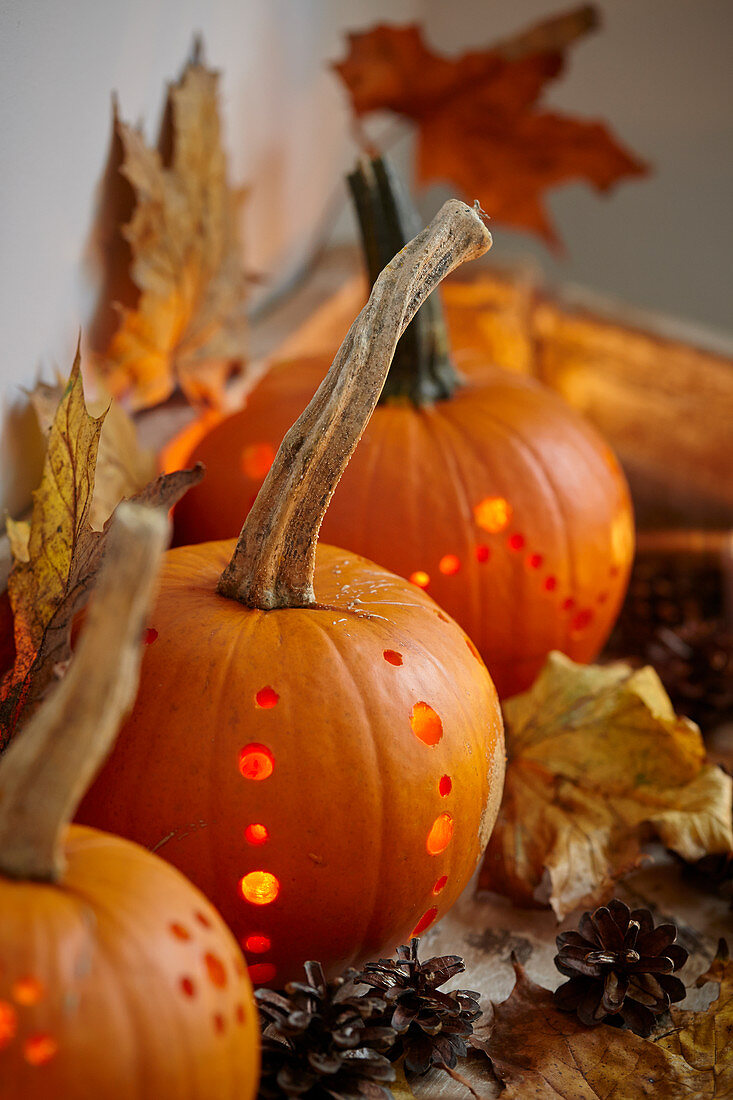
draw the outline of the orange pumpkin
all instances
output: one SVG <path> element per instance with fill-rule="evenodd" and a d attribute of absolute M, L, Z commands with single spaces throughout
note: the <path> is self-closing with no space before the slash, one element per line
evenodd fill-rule
<path fill-rule="evenodd" d="M 174 868 L 130 842 L 80 826 L 65 827 L 85 784 L 105 753 L 135 692 L 140 635 L 167 529 L 162 515 L 136 516 L 121 506 L 109 549 L 109 565 L 100 581 L 81 644 L 64 681 L 12 742 L 0 764 L 0 1079 L 3 1100 L 89 1100 L 200 1100 L 253 1098 L 258 1074 L 259 1030 L 257 1012 L 242 956 L 232 936 L 210 903 Z"/>
<path fill-rule="evenodd" d="M 253 980 L 277 985 L 299 974 L 304 960 L 319 958 L 331 972 L 392 948 L 443 915 L 472 875 L 497 814 L 504 769 L 502 725 L 495 689 L 474 647 L 459 628 L 419 589 L 350 553 L 315 543 L 327 501 L 376 402 L 399 333 L 444 270 L 487 247 L 488 235 L 479 217 L 462 203 L 451 203 L 383 274 L 313 402 L 286 437 L 238 541 L 178 549 L 168 554 L 143 665 L 139 698 L 114 752 L 82 805 L 82 820 L 113 828 L 163 852 L 213 899 L 246 950 Z"/>
<path fill-rule="evenodd" d="M 379 406 L 331 504 L 322 529 L 323 538 L 375 560 L 426 589 L 467 631 L 483 656 L 502 697 L 526 689 L 553 648 L 580 662 L 593 660 L 605 642 L 624 598 L 633 552 L 633 520 L 627 484 L 612 450 L 574 410 L 535 380 L 495 368 L 474 354 L 461 356 L 461 379 L 447 358 L 445 332 L 436 297 L 422 309 L 400 343 Z M 175 537 L 178 544 L 230 536 L 252 502 L 282 435 L 317 387 L 327 366 L 322 357 L 276 364 L 253 390 L 244 409 L 216 424 L 191 453 L 207 466 L 207 477 L 175 509 Z M 374 162 L 372 179 L 364 168 L 352 178 L 358 196 L 371 272 L 402 246 L 405 210 L 381 162 Z"/>

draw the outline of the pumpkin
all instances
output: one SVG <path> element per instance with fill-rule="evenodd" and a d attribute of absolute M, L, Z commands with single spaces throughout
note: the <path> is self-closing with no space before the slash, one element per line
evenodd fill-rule
<path fill-rule="evenodd" d="M 81 806 L 81 820 L 114 829 L 162 852 L 215 902 L 246 951 L 252 980 L 278 985 L 301 974 L 304 960 L 319 959 L 331 974 L 392 948 L 441 917 L 471 878 L 496 817 L 504 774 L 502 721 L 494 686 L 474 646 L 422 590 L 349 552 L 316 543 L 319 526 L 331 493 L 376 403 L 397 338 L 417 306 L 446 270 L 487 247 L 488 233 L 475 211 L 453 201 L 383 273 L 308 409 L 287 434 L 237 542 L 218 542 L 169 551 L 142 668 L 139 697 L 114 752 Z"/>
<path fill-rule="evenodd" d="M 0 763 L 0 1077 L 3 1100 L 97 1100 L 236 1100 L 255 1096 L 258 1067 L 259 1030 L 256 1009 L 241 952 L 215 909 L 176 869 L 131 842 L 81 826 L 66 827 L 88 778 L 104 757 L 135 692 L 141 632 L 166 535 L 164 516 L 121 504 L 84 635 L 66 677 L 11 743 Z"/>
<path fill-rule="evenodd" d="M 452 367 L 436 296 L 427 302 L 401 340 L 377 409 L 324 519 L 323 538 L 373 559 L 427 590 L 464 628 L 480 650 L 502 698 L 527 689 L 553 648 L 580 662 L 591 661 L 601 649 L 613 625 L 625 593 L 633 552 L 633 519 L 628 488 L 616 458 L 599 434 L 559 397 L 534 379 L 496 368 L 475 353 L 461 349 L 461 378 Z M 327 364 L 318 357 L 275 364 L 251 392 L 245 408 L 217 423 L 194 448 L 192 457 L 205 463 L 208 476 L 181 501 L 175 511 L 175 541 L 180 543 L 227 537 L 236 531 L 241 514 L 250 507 L 281 436 L 320 383 Z M 391 175 L 379 160 L 353 175 L 371 273 L 402 246 L 408 212 Z"/>

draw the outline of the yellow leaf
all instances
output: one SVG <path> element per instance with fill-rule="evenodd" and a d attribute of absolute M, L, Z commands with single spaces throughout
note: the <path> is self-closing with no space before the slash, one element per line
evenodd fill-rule
<path fill-rule="evenodd" d="M 592 904 L 617 877 L 639 861 L 643 840 L 651 832 L 688 861 L 733 848 L 731 778 L 705 762 L 704 746 L 698 728 L 689 720 L 677 717 L 655 672 L 650 667 L 635 671 L 627 666 L 581 666 L 554 652 L 531 690 L 508 701 L 504 706 L 508 763 L 503 802 L 482 869 L 480 885 L 505 893 L 521 904 L 550 903 L 559 919 L 581 904 Z"/>
<path fill-rule="evenodd" d="M 218 108 L 218 75 L 195 60 L 188 65 L 179 83 L 169 88 L 168 105 L 171 133 L 161 143 L 172 148 L 169 157 L 147 147 L 141 133 L 116 120 L 124 152 L 123 172 L 135 190 L 136 206 L 125 232 L 133 254 L 131 274 L 141 296 L 135 308 L 123 310 L 120 325 L 99 368 L 115 396 L 126 395 L 134 409 L 162 402 L 180 385 L 190 401 L 218 404 L 226 378 L 243 369 L 246 350 L 246 322 L 244 312 L 244 276 L 237 222 L 242 194 L 228 187 Z"/>

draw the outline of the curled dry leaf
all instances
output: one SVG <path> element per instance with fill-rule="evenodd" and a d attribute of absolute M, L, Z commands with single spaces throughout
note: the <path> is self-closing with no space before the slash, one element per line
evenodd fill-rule
<path fill-rule="evenodd" d="M 187 66 L 179 83 L 170 87 L 166 115 L 170 129 L 161 133 L 161 151 L 148 147 L 139 132 L 115 118 L 124 153 L 122 170 L 135 192 L 135 212 L 125 231 L 133 256 L 131 275 L 141 295 L 134 309 L 121 309 L 121 323 L 98 367 L 115 396 L 125 395 L 132 407 L 141 408 L 162 402 L 179 386 L 190 401 L 218 405 L 226 379 L 242 370 L 246 354 L 245 283 L 237 219 L 243 193 L 228 186 L 218 106 L 218 74 L 194 60 Z"/>
<path fill-rule="evenodd" d="M 538 106 L 546 84 L 562 74 L 567 47 L 597 26 L 598 16 L 593 6 L 585 5 L 538 25 L 512 39 L 450 59 L 427 48 L 418 25 L 400 27 L 380 25 L 368 31 L 349 35 L 349 54 L 334 67 L 347 87 L 356 116 L 389 109 L 417 125 L 417 171 L 422 183 L 451 180 L 471 199 L 477 198 L 497 223 L 536 233 L 552 245 L 558 242 L 543 202 L 546 189 L 573 180 L 584 180 L 603 193 L 624 177 L 644 175 L 647 167 L 633 154 L 624 148 L 602 123 L 574 118 Z"/>
<path fill-rule="evenodd" d="M 8 523 L 15 561 L 8 580 L 8 592 L 13 615 L 15 661 L 0 685 L 0 750 L 6 746 L 21 719 L 25 720 L 59 671 L 63 671 L 71 653 L 70 636 L 73 617 L 84 604 L 92 588 L 105 551 L 111 516 L 100 532 L 92 529 L 91 516 L 95 485 L 95 470 L 105 416 L 92 417 L 86 409 L 78 353 L 48 433 L 48 445 L 41 482 L 33 497 L 31 523 Z M 204 474 L 202 468 L 162 476 L 129 498 L 140 503 L 170 507 Z"/>
<path fill-rule="evenodd" d="M 531 690 L 504 703 L 508 761 L 503 802 L 481 872 L 480 885 L 504 893 L 520 904 L 550 903 L 559 919 L 581 904 L 593 904 L 619 875 L 639 861 L 643 840 L 651 833 L 688 862 L 733 848 L 731 822 L 732 780 L 719 768 L 705 763 L 705 750 L 698 728 L 686 718 L 677 718 L 656 674 L 650 666 L 636 671 L 623 664 L 603 667 L 577 665 L 562 654 L 553 653 Z"/>
<path fill-rule="evenodd" d="M 729 959 L 721 952 L 704 979 L 721 983 L 718 996 L 705 1011 L 695 1013 L 671 1009 L 672 1028 L 656 1042 L 604 1024 L 590 1029 L 554 1006 L 552 992 L 530 981 L 521 965 L 515 962 L 516 984 L 508 1000 L 494 1006 L 493 1023 L 477 1030 L 470 1043 L 489 1057 L 495 1073 L 506 1087 L 502 1095 L 507 1100 L 521 1100 L 529 1096 L 544 1100 L 607 1098 L 612 1096 L 630 1100 L 659 1096 L 669 1100 L 730 1096 L 733 1088 L 733 972 Z"/>

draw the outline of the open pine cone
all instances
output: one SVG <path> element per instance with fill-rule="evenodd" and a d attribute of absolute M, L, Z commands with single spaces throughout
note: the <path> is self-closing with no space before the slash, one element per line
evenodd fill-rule
<path fill-rule="evenodd" d="M 258 989 L 255 994 L 261 1014 L 262 1038 L 262 1066 L 259 1097 L 302 1097 L 312 1100 L 390 1100 L 393 1096 L 385 1084 L 395 1079 L 395 1069 L 381 1051 L 392 1049 L 396 1036 L 392 1029 L 381 1024 L 386 1007 L 383 998 L 373 994 L 356 995 L 346 983 L 355 971 L 326 983 L 321 964 L 309 961 L 305 965 L 306 983 L 288 983 L 283 994 L 267 989 Z"/>
<path fill-rule="evenodd" d="M 670 1003 L 685 999 L 685 985 L 673 975 L 687 960 L 688 952 L 675 942 L 677 929 L 671 923 L 655 927 L 651 913 L 644 909 L 630 910 L 622 901 L 613 898 L 608 904 L 582 916 L 578 931 L 567 931 L 556 938 L 559 952 L 554 961 L 558 969 L 571 979 L 555 991 L 555 1002 L 559 1008 L 576 1013 L 581 1022 L 590 1026 L 603 1022 L 621 1021 L 638 1035 L 649 1036 L 655 1017 L 668 1009 Z"/>
<path fill-rule="evenodd" d="M 466 1055 L 466 1039 L 473 1033 L 473 1023 L 481 1014 L 478 1002 L 479 994 L 471 991 L 459 990 L 446 993 L 439 990 L 440 986 L 466 968 L 460 956 L 434 957 L 421 964 L 417 957 L 418 940 L 413 938 L 410 945 L 397 948 L 397 960 L 380 959 L 378 963 L 369 963 L 353 980 L 381 991 L 387 1007 L 384 1020 L 396 1032 L 397 1042 L 390 1055 L 394 1060 L 404 1053 L 406 1071 L 418 1074 L 424 1073 L 433 1065 L 456 1066 L 457 1057 Z"/>

